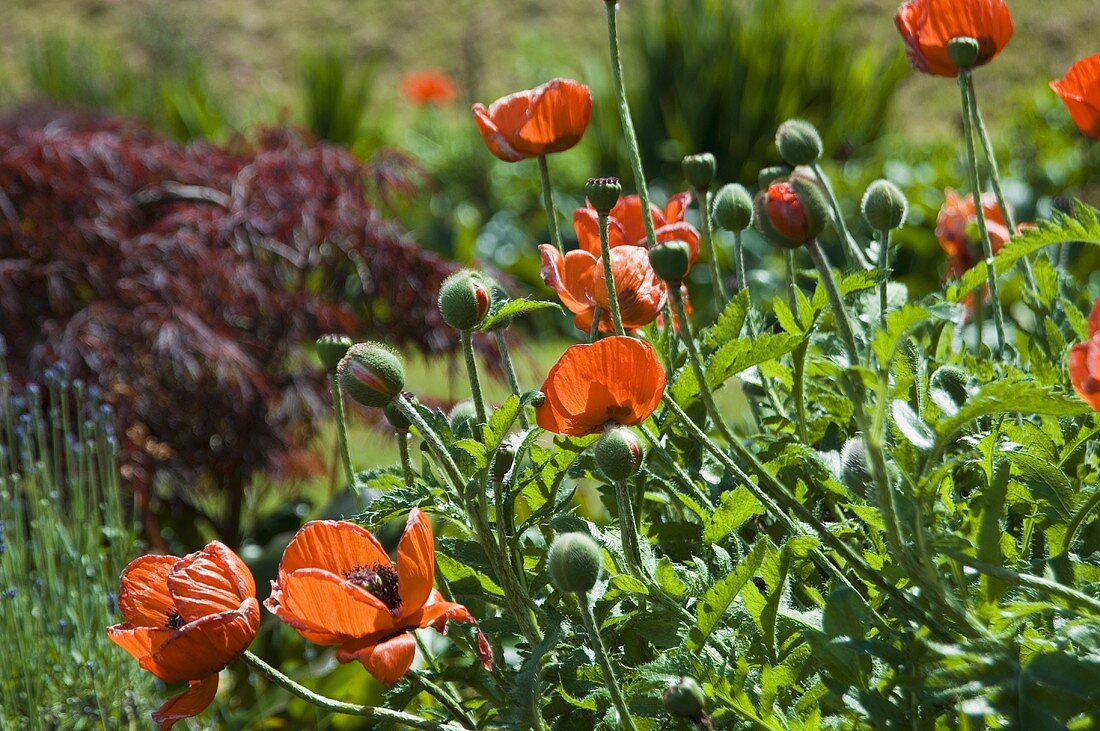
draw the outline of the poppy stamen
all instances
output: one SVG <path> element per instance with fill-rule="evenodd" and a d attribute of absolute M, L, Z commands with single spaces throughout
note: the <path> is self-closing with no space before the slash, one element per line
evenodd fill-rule
<path fill-rule="evenodd" d="M 397 571 L 392 565 L 376 564 L 370 566 L 358 566 L 344 575 L 346 579 L 371 593 L 385 604 L 392 612 L 396 612 L 400 609 L 402 602 Z"/>
<path fill-rule="evenodd" d="M 178 611 L 174 611 L 167 617 L 166 627 L 167 629 L 178 630 L 182 628 L 185 623 Z"/>

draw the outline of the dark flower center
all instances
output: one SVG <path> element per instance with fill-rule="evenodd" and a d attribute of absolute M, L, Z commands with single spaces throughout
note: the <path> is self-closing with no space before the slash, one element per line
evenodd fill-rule
<path fill-rule="evenodd" d="M 399 588 L 399 583 L 397 571 L 392 565 L 375 564 L 371 566 L 358 566 L 345 575 L 346 579 L 368 591 L 380 600 L 393 612 L 399 611 L 402 603 Z"/>
<path fill-rule="evenodd" d="M 173 611 L 168 617 L 166 624 L 166 629 L 177 630 L 182 628 L 185 623 L 182 617 L 177 611 Z"/>

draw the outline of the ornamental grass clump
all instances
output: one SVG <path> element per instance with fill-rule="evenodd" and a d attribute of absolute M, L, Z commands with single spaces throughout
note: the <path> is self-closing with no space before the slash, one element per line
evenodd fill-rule
<path fill-rule="evenodd" d="M 775 166 L 739 181 L 702 150 L 682 163 L 692 192 L 673 192 L 663 208 L 652 202 L 632 115 L 619 48 L 619 16 L 635 6 L 604 2 L 618 122 L 634 182 L 593 176 L 573 217 L 579 247 L 564 250 L 546 160 L 576 144 L 588 121 L 587 88 L 561 79 L 472 110 L 489 153 L 511 164 L 537 158 L 552 241 L 542 244 L 543 276 L 559 303 L 509 298 L 482 273 L 462 271 L 437 287 L 439 315 L 460 341 L 471 400 L 448 414 L 420 403 L 399 353 L 375 342 L 351 345 L 337 367 L 335 391 L 383 413 L 403 445 L 400 466 L 354 474 L 352 484 L 378 495 L 357 514 L 306 523 L 286 550 L 272 588 L 256 592 L 266 608 L 310 645 L 334 647 L 333 657 L 391 687 L 378 706 L 358 705 L 351 689 L 322 696 L 236 644 L 204 659 L 211 673 L 235 653 L 256 675 L 326 712 L 416 728 L 521 729 L 1085 728 L 1097 714 L 1100 640 L 1100 487 L 1100 309 L 1093 289 L 1056 265 L 1045 250 L 1071 241 L 1100 245 L 1100 213 L 1085 204 L 1029 226 L 1016 226 L 974 93 L 974 74 L 996 74 L 996 57 L 1012 35 L 1011 15 L 999 0 L 914 0 L 898 9 L 897 26 L 915 69 L 958 83 L 964 122 L 962 194 L 948 190 L 936 232 L 947 277 L 943 289 L 918 300 L 892 274 L 891 234 L 905 225 L 911 192 L 884 179 L 873 183 L 856 205 L 842 206 L 829 179 L 829 144 L 804 120 L 766 130 Z M 493 337 L 504 348 L 525 313 L 541 309 L 572 318 L 577 343 L 565 347 L 537 389 L 510 374 L 508 396 L 494 404 L 482 387 L 477 342 Z M 783 253 L 784 285 L 777 292 L 749 291 L 750 273 L 771 263 L 748 258 L 739 237 L 751 225 Z M 394 558 L 374 535 L 391 520 L 405 521 Z M 716 315 L 692 311 L 692 295 L 722 304 Z M 733 278 L 719 231 L 734 233 Z M 325 340 L 321 359 L 331 372 L 335 343 Z M 685 216 L 694 201 L 703 219 L 699 230 Z M 858 206 L 866 227 L 845 219 Z"/>

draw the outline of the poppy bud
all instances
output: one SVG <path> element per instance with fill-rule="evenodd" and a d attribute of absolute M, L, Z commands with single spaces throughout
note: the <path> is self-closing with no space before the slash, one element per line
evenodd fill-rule
<path fill-rule="evenodd" d="M 776 144 L 782 158 L 791 166 L 810 165 L 817 161 L 822 155 L 823 145 L 819 132 L 812 124 L 804 120 L 792 119 L 781 124 L 777 131 L 776 138 Z"/>
<path fill-rule="evenodd" d="M 325 334 L 316 340 L 315 347 L 318 358 L 327 371 L 334 371 L 353 343 L 352 339 L 346 335 L 336 334 Z"/>
<path fill-rule="evenodd" d="M 792 177 L 787 180 L 773 183 L 756 197 L 755 222 L 758 229 L 770 243 L 782 248 L 795 249 L 814 239 L 824 230 L 829 216 L 827 204 L 816 183 L 806 178 Z"/>
<path fill-rule="evenodd" d="M 598 469 L 612 482 L 620 482 L 633 476 L 640 468 L 644 455 L 644 450 L 637 436 L 629 427 L 615 426 L 605 430 L 595 445 L 594 456 Z"/>
<path fill-rule="evenodd" d="M 691 250 L 689 244 L 678 239 L 659 243 L 649 251 L 649 260 L 654 272 L 663 281 L 679 285 L 691 269 Z"/>
<path fill-rule="evenodd" d="M 872 229 L 879 231 L 887 231 L 899 228 L 904 224 L 908 211 L 908 202 L 904 194 L 891 182 L 883 179 L 879 179 L 871 183 L 865 192 L 861 205 L 863 216 Z"/>
<path fill-rule="evenodd" d="M 488 288 L 472 272 L 463 270 L 455 273 L 446 278 L 439 289 L 439 307 L 446 323 L 456 329 L 466 331 L 473 329 L 484 319 L 490 308 L 491 300 Z"/>
<path fill-rule="evenodd" d="M 494 481 L 498 483 L 502 482 L 513 465 L 516 451 L 515 447 L 507 442 L 503 442 L 499 447 L 496 458 L 493 464 L 493 475 Z"/>
<path fill-rule="evenodd" d="M 472 401 L 467 400 L 458 403 L 454 405 L 448 415 L 448 422 L 453 435 L 460 438 L 465 437 L 471 437 L 474 432 L 473 428 L 477 421 L 476 407 Z"/>
<path fill-rule="evenodd" d="M 753 203 L 751 195 L 745 187 L 739 184 L 727 184 L 718 190 L 715 195 L 712 211 L 712 217 L 715 223 L 724 230 L 735 232 L 744 230 L 752 224 L 753 214 Z"/>
<path fill-rule="evenodd" d="M 930 378 L 930 390 L 943 391 L 958 408 L 964 405 L 969 396 L 968 382 L 969 378 L 965 371 L 953 366 L 943 366 L 936 370 Z"/>
<path fill-rule="evenodd" d="M 668 687 L 663 694 L 663 703 L 666 710 L 672 715 L 696 721 L 700 721 L 706 716 L 705 711 L 706 698 L 701 688 L 696 680 L 689 676 L 683 676 L 680 680 Z"/>
<path fill-rule="evenodd" d="M 872 477 L 866 463 L 865 446 L 862 438 L 858 436 L 845 441 L 841 451 L 841 478 L 844 484 L 861 496 L 865 495 L 868 486 L 872 481 Z"/>
<path fill-rule="evenodd" d="M 400 434 L 410 431 L 411 423 L 405 415 L 400 410 L 395 403 L 391 402 L 384 407 L 383 411 L 387 420 L 396 432 Z"/>
<path fill-rule="evenodd" d="M 548 553 L 548 566 L 552 580 L 561 591 L 585 595 L 593 588 L 602 575 L 603 567 L 603 558 L 600 548 L 588 535 L 576 532 L 560 534 L 554 540 Z"/>
<path fill-rule="evenodd" d="M 605 177 L 603 178 L 591 178 L 586 182 L 585 193 L 589 202 L 598 214 L 607 215 L 617 203 L 621 194 L 621 183 L 617 177 Z"/>
<path fill-rule="evenodd" d="M 964 36 L 951 39 L 947 45 L 948 55 L 952 62 L 960 69 L 970 69 L 977 63 L 980 52 L 980 45 L 979 41 L 973 38 Z"/>
<path fill-rule="evenodd" d="M 765 190 L 773 183 L 790 175 L 791 171 L 790 167 L 784 165 L 767 167 L 761 170 L 758 175 L 758 186 L 760 190 Z"/>
<path fill-rule="evenodd" d="M 365 406 L 382 407 L 389 403 L 401 393 L 405 379 L 405 370 L 400 356 L 388 347 L 376 342 L 367 342 L 353 345 L 338 365 L 337 372 L 342 388 L 355 401 Z"/>
<path fill-rule="evenodd" d="M 685 156 L 682 161 L 682 170 L 685 178 L 691 186 L 700 191 L 705 191 L 709 189 L 714 179 L 716 172 L 716 159 L 710 152 Z"/>

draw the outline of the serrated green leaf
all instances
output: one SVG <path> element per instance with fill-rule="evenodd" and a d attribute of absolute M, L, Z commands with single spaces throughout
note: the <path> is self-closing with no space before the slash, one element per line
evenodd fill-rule
<path fill-rule="evenodd" d="M 757 540 L 750 551 L 737 565 L 734 571 L 709 589 L 701 599 L 697 611 L 697 625 L 689 633 L 687 644 L 689 651 L 699 651 L 705 645 L 708 638 L 718 626 L 723 616 L 742 589 L 759 568 L 766 552 L 771 543 L 765 536 Z"/>
<path fill-rule="evenodd" d="M 497 309 L 489 313 L 477 328 L 482 331 L 492 330 L 510 318 L 540 310 L 549 309 L 555 309 L 562 311 L 560 305 L 554 302 L 539 300 L 523 299 L 508 300 Z"/>
<path fill-rule="evenodd" d="M 739 339 L 749 310 L 748 289 L 742 289 L 728 303 L 713 326 L 707 329 L 703 335 L 703 347 L 706 352 L 710 352 L 726 342 Z"/>
<path fill-rule="evenodd" d="M 973 420 L 984 416 L 1016 413 L 1032 415 L 1059 416 L 1073 416 L 1088 413 L 1091 409 L 1079 399 L 1056 391 L 1034 381 L 1017 381 L 1003 380 L 986 385 L 981 391 L 971 396 L 955 415 L 936 424 L 936 432 L 943 438 L 953 435 Z"/>
<path fill-rule="evenodd" d="M 712 544 L 720 542 L 751 518 L 763 512 L 763 506 L 755 496 L 744 486 L 739 486 L 734 490 L 723 493 L 720 504 L 707 522 L 704 528 L 704 537 L 707 542 Z"/>
<path fill-rule="evenodd" d="M 612 577 L 610 581 L 611 585 L 624 593 L 645 596 L 649 593 L 645 584 L 639 580 L 628 575 L 619 574 Z"/>
<path fill-rule="evenodd" d="M 518 417 L 521 407 L 520 397 L 512 394 L 491 415 L 483 431 L 484 446 L 487 452 L 492 452 L 497 448 Z"/>
<path fill-rule="evenodd" d="M 475 594 L 481 593 L 490 597 L 497 598 L 503 597 L 503 591 L 493 579 L 468 565 L 460 562 L 442 553 L 436 552 L 436 564 L 439 571 L 458 592 Z"/>

